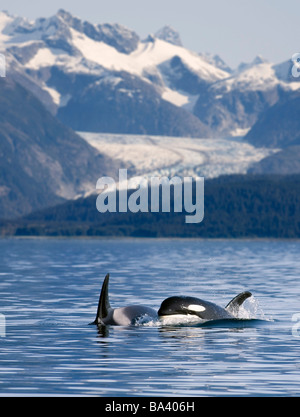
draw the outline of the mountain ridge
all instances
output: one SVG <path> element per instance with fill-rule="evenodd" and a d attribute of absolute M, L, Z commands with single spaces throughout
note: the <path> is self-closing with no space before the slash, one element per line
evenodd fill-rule
<path fill-rule="evenodd" d="M 0 214 L 1 218 L 17 217 L 25 214 L 35 209 L 53 205 L 65 200 L 74 198 L 78 195 L 94 189 L 97 179 L 102 175 L 112 173 L 111 168 L 113 164 L 109 159 L 104 157 L 69 128 L 65 126 L 46 110 L 41 104 L 30 92 L 10 78 L 0 78 Z"/>
<path fill-rule="evenodd" d="M 242 63 L 236 70 L 231 70 L 220 57 L 190 51 L 182 45 L 179 34 L 172 28 L 166 27 L 142 40 L 135 32 L 119 24 L 93 24 L 82 20 L 61 9 L 53 16 L 32 21 L 0 12 L 0 52 L 5 54 L 7 77 L 0 80 L 0 157 L 1 161 L 0 200 L 1 217 L 16 217 L 46 206 L 53 205 L 94 189 L 96 181 L 101 175 L 115 175 L 120 164 L 127 168 L 126 159 L 118 159 L 90 146 L 72 130 L 96 133 L 136 134 L 188 138 L 215 138 L 247 134 L 244 140 L 255 145 L 255 163 L 248 166 L 249 155 L 239 156 L 249 171 L 255 173 L 287 174 L 300 172 L 299 158 L 300 152 L 299 134 L 300 88 L 299 80 L 291 78 L 291 65 L 288 61 L 275 65 L 258 56 L 249 64 Z M 200 152 L 200 167 L 210 160 L 209 152 Z M 229 163 L 226 173 L 233 170 Z M 210 146 L 210 153 L 214 153 L 214 146 Z M 217 168 L 218 175 L 223 173 Z"/>
<path fill-rule="evenodd" d="M 120 89 L 130 90 L 130 85 L 125 82 L 134 76 L 139 86 L 139 99 L 133 94 L 130 98 L 132 111 L 129 118 L 134 119 L 134 112 L 139 107 L 139 126 L 133 123 L 129 129 L 118 115 L 120 111 L 118 100 L 115 104 L 116 121 L 118 127 L 114 133 L 154 133 L 153 126 L 158 125 L 157 114 L 151 113 L 148 104 L 155 90 L 159 107 L 166 107 L 165 101 L 173 105 L 168 107 L 169 120 L 189 118 L 180 132 L 185 136 L 202 136 L 211 137 L 234 136 L 250 129 L 258 119 L 260 114 L 293 91 L 300 91 L 300 84 L 290 77 L 288 64 L 276 65 L 267 62 L 261 57 L 257 57 L 251 64 L 241 64 L 237 70 L 230 69 L 220 58 L 190 51 L 183 46 L 178 33 L 170 27 L 165 27 L 143 40 L 133 31 L 119 24 L 93 24 L 76 17 L 61 8 L 55 15 L 48 18 L 40 18 L 33 21 L 23 18 L 13 17 L 6 13 L 0 14 L 0 50 L 13 57 L 15 70 L 18 63 L 22 68 L 18 69 L 19 79 L 23 69 L 23 80 L 26 74 L 28 87 L 54 115 L 63 112 L 65 117 L 70 119 L 76 100 L 81 106 L 90 101 L 90 108 L 95 105 L 94 95 L 81 95 L 82 101 L 78 102 L 78 91 L 83 86 L 78 80 L 84 81 L 85 85 L 117 76 L 122 79 L 122 86 L 115 84 L 110 96 L 101 105 L 114 105 L 114 97 L 118 97 Z M 174 129 L 157 132 L 170 136 L 174 135 Z M 84 130 L 88 130 L 88 126 L 92 124 L 87 113 Z M 196 131 L 188 125 L 197 125 L 196 118 L 202 123 Z M 113 132 L 114 124 L 111 120 L 108 132 Z M 103 131 L 104 126 L 99 124 L 97 132 Z M 73 98 L 73 108 L 68 108 Z M 102 100 L 100 89 L 98 98 Z M 149 122 L 153 127 L 148 130 Z M 194 117 L 187 116 L 187 112 Z"/>

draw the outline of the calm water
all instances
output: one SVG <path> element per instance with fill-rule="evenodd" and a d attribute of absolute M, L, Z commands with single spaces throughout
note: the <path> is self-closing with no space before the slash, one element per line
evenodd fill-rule
<path fill-rule="evenodd" d="M 300 241 L 107 240 L 45 239 L 1 239 L 0 244 L 0 313 L 5 316 L 6 327 L 0 322 L 0 340 L 0 395 L 80 395 L 127 396 L 298 396 L 300 392 L 300 328 L 292 319 L 293 314 L 300 313 Z M 194 295 L 225 306 L 232 297 L 247 288 L 255 297 L 246 301 L 244 313 L 250 317 L 260 319 L 232 324 L 206 327 L 188 326 L 166 327 L 158 323 L 129 327 L 110 327 L 101 332 L 96 327 L 87 325 L 94 319 L 103 278 L 108 271 L 111 275 L 110 286 L 111 305 L 116 306 L 139 303 L 158 308 L 162 300 L 171 295 Z"/>

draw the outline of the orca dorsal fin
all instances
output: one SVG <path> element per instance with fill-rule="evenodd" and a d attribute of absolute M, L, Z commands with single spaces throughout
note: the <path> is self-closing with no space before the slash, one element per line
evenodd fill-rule
<path fill-rule="evenodd" d="M 98 306 L 96 318 L 94 322 L 94 324 L 98 324 L 102 322 L 102 319 L 106 318 L 108 314 L 109 309 L 111 308 L 109 300 L 108 288 L 109 282 L 109 272 L 105 277 L 102 287 L 101 294 L 100 294 Z"/>
<path fill-rule="evenodd" d="M 252 293 L 248 291 L 246 291 L 239 294 L 235 297 L 226 305 L 225 310 L 232 314 L 234 314 L 238 312 L 239 307 L 243 304 L 246 299 L 252 296 Z"/>

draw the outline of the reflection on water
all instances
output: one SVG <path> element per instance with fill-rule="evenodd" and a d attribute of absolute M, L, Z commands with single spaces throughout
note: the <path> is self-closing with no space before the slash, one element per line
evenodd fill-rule
<path fill-rule="evenodd" d="M 45 394 L 120 396 L 133 396 L 300 395 L 299 339 L 292 335 L 292 315 L 299 312 L 299 257 L 300 241 L 123 240 L 1 239 L 0 244 L 0 288 L 1 296 L 0 313 L 6 318 L 6 337 L 0 337 L 0 394 L 28 395 Z M 95 317 L 102 280 L 107 272 L 111 273 L 110 300 L 113 308 L 136 303 L 158 309 L 162 300 L 173 295 L 188 295 L 200 297 L 224 306 L 239 292 L 249 290 L 255 296 L 246 301 L 242 316 L 245 320 L 223 320 L 203 324 L 163 326 L 160 322 L 128 327 L 88 325 Z"/>

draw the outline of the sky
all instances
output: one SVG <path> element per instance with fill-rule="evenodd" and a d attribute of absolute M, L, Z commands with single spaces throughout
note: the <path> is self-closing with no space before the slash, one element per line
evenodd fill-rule
<path fill-rule="evenodd" d="M 165 25 L 170 25 L 180 33 L 183 45 L 187 48 L 196 52 L 218 54 L 227 64 L 233 68 L 237 67 L 241 62 L 251 62 L 258 54 L 272 62 L 279 63 L 290 59 L 293 54 L 300 51 L 299 33 L 300 0 L 294 0 L 163 0 L 53 0 L 49 1 L 33 0 L 1 0 L 0 10 L 5 10 L 14 15 L 26 17 L 30 19 L 53 16 L 59 9 L 65 9 L 81 19 L 96 23 L 120 23 L 135 31 L 142 39 L 155 32 Z"/>

